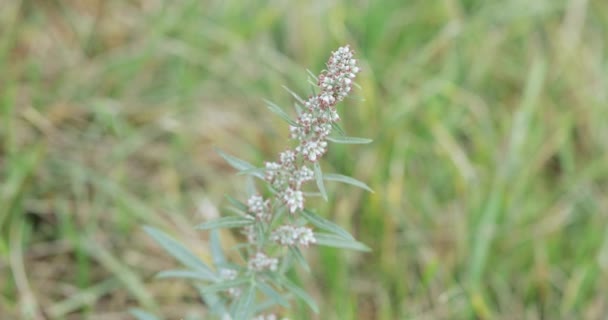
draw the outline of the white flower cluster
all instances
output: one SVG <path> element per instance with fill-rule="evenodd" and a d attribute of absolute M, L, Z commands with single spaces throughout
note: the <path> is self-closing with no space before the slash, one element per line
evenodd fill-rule
<path fill-rule="evenodd" d="M 257 252 L 253 258 L 249 260 L 248 264 L 248 268 L 253 271 L 263 271 L 265 270 L 276 271 L 278 264 L 278 259 L 269 257 L 265 254 L 261 252 Z"/>
<path fill-rule="evenodd" d="M 256 216 L 256 218 L 260 220 L 269 221 L 271 217 L 270 208 L 270 204 L 269 200 L 264 200 L 262 196 L 254 195 L 249 198 L 247 203 L 248 205 L 249 212 Z"/>
<path fill-rule="evenodd" d="M 242 232 L 247 238 L 248 242 L 251 244 L 255 244 L 257 241 L 256 233 L 255 228 L 253 225 L 249 225 L 244 227 L 243 226 Z"/>
<path fill-rule="evenodd" d="M 224 268 L 219 269 L 219 275 L 222 280 L 233 280 L 237 278 L 238 273 L 236 270 Z M 232 297 L 235 298 L 241 295 L 241 288 L 232 287 L 227 290 L 228 294 Z"/>
<path fill-rule="evenodd" d="M 291 213 L 295 213 L 298 210 L 303 210 L 304 200 L 303 193 L 298 190 L 293 190 L 292 188 L 288 187 L 285 191 L 281 193 L 281 198 L 288 208 Z"/>
<path fill-rule="evenodd" d="M 264 179 L 270 186 L 273 192 L 273 199 L 265 199 L 260 195 L 252 195 L 247 201 L 247 212 L 256 218 L 255 223 L 244 227 L 242 231 L 251 245 L 256 247 L 256 253 L 250 256 L 247 264 L 249 270 L 255 272 L 276 271 L 279 263 L 280 253 L 274 257 L 269 256 L 264 251 L 266 243 L 258 237 L 266 238 L 266 232 L 270 232 L 269 240 L 281 246 L 308 246 L 317 242 L 312 228 L 287 224 L 276 227 L 269 225 L 273 218 L 274 201 L 282 203 L 293 216 L 304 209 L 304 193 L 301 188 L 306 182 L 315 180 L 315 172 L 311 169 L 327 151 L 329 137 L 334 126 L 340 119 L 335 106 L 346 97 L 351 90 L 354 78 L 359 71 L 351 49 L 346 45 L 333 52 L 327 63 L 327 69 L 319 75 L 317 84 L 320 89 L 319 93 L 307 99 L 294 124 L 290 126 L 290 138 L 296 141 L 297 145 L 280 153 L 277 162 L 265 162 Z M 237 272 L 233 270 L 219 271 L 225 279 L 234 279 Z M 253 320 L 278 320 L 274 314 L 256 316 Z"/>
<path fill-rule="evenodd" d="M 319 85 L 321 88 L 324 95 L 321 100 L 330 104 L 334 104 L 334 99 L 341 102 L 348 94 L 352 87 L 352 80 L 360 70 L 357 66 L 357 62 L 353 57 L 353 53 L 348 46 L 337 49 L 331 57 L 327 65 L 328 69 L 319 79 Z"/>
<path fill-rule="evenodd" d="M 327 138 L 331 133 L 333 124 L 340 120 L 335 105 L 346 97 L 352 88 L 353 79 L 360 70 L 356 65 L 357 61 L 353 57 L 353 52 L 347 45 L 333 52 L 327 64 L 327 69 L 321 73 L 318 79 L 318 85 L 321 90 L 319 94 L 310 97 L 304 104 L 304 110 L 299 114 L 295 124 L 290 126 L 290 137 L 300 143 L 292 150 L 287 150 L 280 154 L 279 162 L 269 162 L 265 164 L 266 171 L 265 178 L 277 192 L 279 197 L 288 208 L 292 214 L 303 209 L 304 203 L 303 195 L 300 190 L 303 183 L 314 179 L 314 173 L 305 166 L 305 162 L 317 162 L 326 153 L 328 145 Z M 298 162 L 298 158 L 303 160 Z"/>
<path fill-rule="evenodd" d="M 270 237 L 271 240 L 285 246 L 292 246 L 298 244 L 303 246 L 307 246 L 312 243 L 317 243 L 313 233 L 311 229 L 307 227 L 298 227 L 290 225 L 283 225 L 275 230 Z"/>

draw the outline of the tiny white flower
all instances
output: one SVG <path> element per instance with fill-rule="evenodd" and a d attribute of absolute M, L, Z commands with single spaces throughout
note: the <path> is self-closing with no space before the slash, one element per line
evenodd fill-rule
<path fill-rule="evenodd" d="M 253 258 L 249 260 L 248 264 L 248 268 L 253 271 L 263 271 L 265 270 L 276 271 L 278 264 L 278 259 L 269 257 L 265 254 L 261 252 L 257 252 Z"/>
<path fill-rule="evenodd" d="M 302 192 L 298 190 L 294 190 L 291 188 L 287 188 L 283 194 L 282 197 L 283 202 L 286 204 L 290 212 L 290 213 L 294 213 L 298 210 L 302 210 L 303 209 L 304 201 L 303 193 Z"/>
<path fill-rule="evenodd" d="M 298 244 L 303 246 L 307 246 L 312 243 L 316 243 L 316 239 L 311 229 L 307 227 L 298 227 L 290 225 L 285 225 L 280 227 L 273 231 L 269 239 L 282 245 L 287 246 L 292 246 Z"/>
<path fill-rule="evenodd" d="M 252 195 L 248 200 L 248 208 L 249 212 L 256 216 L 259 220 L 264 220 L 268 221 L 271 217 L 270 210 L 270 204 L 269 200 L 264 200 L 262 196 L 256 195 Z"/>

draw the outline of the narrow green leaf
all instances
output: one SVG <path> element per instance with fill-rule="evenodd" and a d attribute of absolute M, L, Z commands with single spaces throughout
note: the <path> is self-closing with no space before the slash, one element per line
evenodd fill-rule
<path fill-rule="evenodd" d="M 225 160 L 226 160 L 229 165 L 236 169 L 240 171 L 244 171 L 254 169 L 256 169 L 256 167 L 249 163 L 245 161 L 228 154 L 225 153 L 219 149 L 216 148 L 215 151 Z"/>
<path fill-rule="evenodd" d="M 215 281 L 217 277 L 210 277 L 206 274 L 194 271 L 188 270 L 168 270 L 159 272 L 156 276 L 158 278 L 180 278 L 193 279 L 207 281 Z"/>
<path fill-rule="evenodd" d="M 338 225 L 304 208 L 302 215 L 306 220 L 317 227 L 334 234 L 340 236 L 345 239 L 351 240 L 355 240 L 353 236 L 347 231 Z"/>
<path fill-rule="evenodd" d="M 256 302 L 256 303 L 253 310 L 255 314 L 261 313 L 275 306 L 276 306 L 276 302 L 272 300 L 264 300 L 266 301 Z"/>
<path fill-rule="evenodd" d="M 329 181 L 334 181 L 352 185 L 363 189 L 373 193 L 373 191 L 369 186 L 362 182 L 354 178 L 347 176 L 339 174 L 325 174 L 323 177 L 324 180 Z"/>
<path fill-rule="evenodd" d="M 219 291 L 222 291 L 241 286 L 247 283 L 251 280 L 247 278 L 242 277 L 244 278 L 239 278 L 232 280 L 222 281 L 214 284 L 202 286 L 200 288 L 201 291 L 206 294 L 211 293 L 215 293 Z"/>
<path fill-rule="evenodd" d="M 246 287 L 238 298 L 234 303 L 234 307 L 233 311 L 234 319 L 250 319 L 252 315 L 253 311 L 253 305 L 255 301 L 255 287 L 256 287 L 255 283 L 251 282 L 249 286 Z"/>
<path fill-rule="evenodd" d="M 310 267 L 307 262 L 299 248 L 294 246 L 289 246 L 289 251 L 291 256 L 299 265 L 303 267 L 306 272 L 310 273 Z"/>
<path fill-rule="evenodd" d="M 201 298 L 204 302 L 208 308 L 211 314 L 216 315 L 222 317 L 228 313 L 225 299 L 214 293 L 207 293 L 203 291 L 204 285 L 198 283 L 193 284 L 197 289 Z"/>
<path fill-rule="evenodd" d="M 248 219 L 240 217 L 223 217 L 210 221 L 206 222 L 197 226 L 196 225 L 196 229 L 203 230 L 215 229 L 224 228 L 237 228 L 242 227 L 253 224 L 255 221 L 252 219 Z"/>
<path fill-rule="evenodd" d="M 260 179 L 264 179 L 265 175 L 265 169 L 255 167 L 257 168 L 248 169 L 239 171 L 237 174 L 238 175 L 248 175 L 256 177 Z"/>
<path fill-rule="evenodd" d="M 243 212 L 247 212 L 249 207 L 240 201 L 234 198 L 229 195 L 225 195 L 226 199 L 235 207 Z"/>
<path fill-rule="evenodd" d="M 291 94 L 300 104 L 304 105 L 305 103 L 305 101 L 297 94 L 287 87 L 285 86 L 282 87 Z"/>
<path fill-rule="evenodd" d="M 364 244 L 354 240 L 345 239 L 341 237 L 335 235 L 323 233 L 315 233 L 316 244 L 319 245 L 332 247 L 339 248 L 348 249 L 360 251 L 371 251 L 371 249 Z"/>
<path fill-rule="evenodd" d="M 188 249 L 163 232 L 155 228 L 146 225 L 143 230 L 147 233 L 170 254 L 184 265 L 203 274 L 212 279 L 216 279 L 215 275 L 207 265 L 199 258 Z"/>
<path fill-rule="evenodd" d="M 326 191 L 323 181 L 323 175 L 319 162 L 315 162 L 314 167 L 316 182 L 320 192 L 322 196 L 325 201 L 328 201 L 328 197 Z"/>
<path fill-rule="evenodd" d="M 257 285 L 261 291 L 275 303 L 285 307 L 289 307 L 289 303 L 282 295 L 269 285 L 263 282 L 258 282 Z"/>
<path fill-rule="evenodd" d="M 294 103 L 294 108 L 296 111 L 299 116 L 302 112 L 302 105 L 301 107 L 298 103 Z"/>
<path fill-rule="evenodd" d="M 281 108 L 277 105 L 270 101 L 266 100 L 265 100 L 268 109 L 293 126 L 297 126 L 298 124 L 290 118 L 288 114 Z"/>
<path fill-rule="evenodd" d="M 221 243 L 220 235 L 219 230 L 215 229 L 210 231 L 210 249 L 212 258 L 215 266 L 221 266 L 225 264 L 226 260 Z"/>
<path fill-rule="evenodd" d="M 135 308 L 129 310 L 129 313 L 138 320 L 160 320 L 162 319 L 152 314 L 147 312 L 140 309 Z"/>
<path fill-rule="evenodd" d="M 319 81 L 318 80 L 317 76 L 311 71 L 308 69 L 306 70 L 309 76 L 313 79 L 314 79 L 315 82 Z M 316 87 L 316 84 L 315 85 Z"/>
<path fill-rule="evenodd" d="M 265 234 L 264 229 L 262 223 L 257 223 L 256 225 L 255 223 L 256 241 L 256 242 L 259 247 L 261 247 L 263 246 L 266 239 L 265 238 Z"/>
<path fill-rule="evenodd" d="M 372 142 L 373 140 L 365 138 L 354 137 L 350 137 L 342 136 L 344 137 L 339 137 L 333 136 L 335 137 L 327 137 L 327 141 L 328 140 L 335 143 L 344 144 L 367 144 Z"/>
<path fill-rule="evenodd" d="M 241 202 L 228 195 L 225 195 L 226 199 L 230 202 L 232 206 L 228 206 L 223 209 L 225 209 L 230 211 L 243 218 L 250 217 L 248 213 L 248 206 Z"/>
<path fill-rule="evenodd" d="M 319 309 L 316 303 L 312 297 L 302 289 L 283 276 L 275 278 L 278 280 L 278 284 L 286 288 L 290 292 L 303 301 L 316 313 L 319 314 Z"/>
<path fill-rule="evenodd" d="M 340 136 L 345 136 L 346 134 L 344 130 L 336 123 L 332 123 L 332 128 L 337 131 Z"/>

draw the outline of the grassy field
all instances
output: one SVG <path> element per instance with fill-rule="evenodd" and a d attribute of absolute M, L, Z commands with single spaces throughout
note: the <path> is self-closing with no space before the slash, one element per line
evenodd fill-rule
<path fill-rule="evenodd" d="M 308 251 L 313 273 L 300 273 L 300 280 L 321 305 L 321 316 L 313 316 L 301 305 L 287 316 L 294 319 L 604 319 L 608 311 L 608 1 L 599 0 L 290 1 L 98 0 L 46 1 L 0 0 L 0 319 L 129 319 L 126 309 L 140 306 L 171 319 L 196 319 L 205 313 L 189 283 L 154 279 L 154 273 L 177 264 L 140 229 L 144 223 L 166 230 L 208 260 L 207 234 L 191 228 L 221 210 L 224 194 L 243 195 L 244 181 L 212 151 L 215 146 L 259 165 L 284 147 L 287 127 L 264 107 L 263 98 L 289 108 L 293 101 L 282 86 L 307 95 L 306 68 L 318 73 L 331 50 L 348 43 L 356 50 L 364 71 L 358 76 L 359 97 L 340 106 L 344 128 L 349 135 L 374 138 L 373 145 L 333 146 L 323 163 L 325 171 L 345 173 L 369 184 L 376 192 L 371 194 L 341 185 L 328 185 L 331 201 L 315 203 L 320 213 L 348 229 L 374 250 L 369 255 L 322 248 Z M 227 233 L 222 235 L 227 246 L 236 240 Z"/>

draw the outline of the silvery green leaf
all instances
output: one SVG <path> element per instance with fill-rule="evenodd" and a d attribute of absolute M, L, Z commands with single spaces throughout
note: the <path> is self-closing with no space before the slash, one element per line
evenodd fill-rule
<path fill-rule="evenodd" d="M 236 174 L 239 175 L 250 175 L 256 177 L 260 179 L 264 179 L 265 173 L 265 169 L 261 168 L 250 168 L 252 169 L 241 170 Z"/>
<path fill-rule="evenodd" d="M 332 247 L 339 248 L 348 249 L 360 251 L 371 251 L 371 249 L 362 243 L 355 240 L 345 239 L 341 237 L 332 234 L 320 233 L 315 233 L 316 244 L 319 245 Z"/>
<path fill-rule="evenodd" d="M 227 199 L 232 205 L 225 208 L 226 209 L 242 217 L 247 217 L 251 216 L 246 212 L 248 212 L 248 208 L 246 205 L 239 201 L 228 195 L 224 195 Z"/>
<path fill-rule="evenodd" d="M 262 247 L 264 243 L 265 239 L 265 234 L 264 229 L 261 223 L 257 223 L 255 226 L 256 238 L 256 242 L 259 247 Z"/>
<path fill-rule="evenodd" d="M 249 176 L 246 180 L 246 190 L 248 195 L 250 195 L 250 196 L 258 193 L 255 181 L 252 177 L 253 176 Z M 266 172 L 262 169 L 258 168 L 258 170 L 257 170 L 261 175 L 263 177 L 265 173 Z"/>
<path fill-rule="evenodd" d="M 264 300 L 266 301 L 259 302 L 254 305 L 254 313 L 256 314 L 261 313 L 275 306 L 276 306 L 276 302 L 275 302 L 272 300 Z"/>
<path fill-rule="evenodd" d="M 336 123 L 332 123 L 332 128 L 337 131 L 339 135 L 343 136 L 347 135 L 346 134 L 342 128 Z"/>
<path fill-rule="evenodd" d="M 305 104 L 305 101 L 297 94 L 287 87 L 285 86 L 282 87 L 291 94 L 299 103 L 304 104 Z"/>
<path fill-rule="evenodd" d="M 255 299 L 255 291 L 256 285 L 252 282 L 245 288 L 244 288 L 241 294 L 233 304 L 232 314 L 234 315 L 234 319 L 250 319 L 252 315 Z"/>
<path fill-rule="evenodd" d="M 240 201 L 234 198 L 229 195 L 225 195 L 225 196 L 230 203 L 237 208 L 245 212 L 249 211 L 248 210 L 248 209 L 247 205 L 246 205 Z"/>
<path fill-rule="evenodd" d="M 336 136 L 332 137 L 327 137 L 327 141 L 328 140 L 335 143 L 346 144 L 367 144 L 372 142 L 373 140 L 365 138 L 353 137 L 339 136 Z"/>
<path fill-rule="evenodd" d="M 215 229 L 224 228 L 237 228 L 242 227 L 253 224 L 255 222 L 253 219 L 249 219 L 240 217 L 224 217 L 209 221 L 196 226 L 196 229 L 203 230 Z"/>
<path fill-rule="evenodd" d="M 198 257 L 188 249 L 163 232 L 155 228 L 146 225 L 143 230 L 147 233 L 170 254 L 184 265 L 209 277 L 215 279 L 216 277 L 209 267 Z"/>
<path fill-rule="evenodd" d="M 280 286 L 284 287 L 291 293 L 306 303 L 315 313 L 319 313 L 319 309 L 316 303 L 313 298 L 309 295 L 302 289 L 285 277 L 283 276 L 279 276 L 274 278 Z"/>
<path fill-rule="evenodd" d="M 298 103 L 294 103 L 294 108 L 299 116 L 300 115 L 302 114 L 302 105 L 301 107 Z"/>
<path fill-rule="evenodd" d="M 210 249 L 212 258 L 215 265 L 216 266 L 220 266 L 224 264 L 225 264 L 226 260 L 221 244 L 220 235 L 218 230 L 216 229 L 210 231 Z"/>
<path fill-rule="evenodd" d="M 261 291 L 276 304 L 278 304 L 282 306 L 287 307 L 289 306 L 289 303 L 282 295 L 269 285 L 263 282 L 258 282 L 257 285 L 260 290 Z"/>
<path fill-rule="evenodd" d="M 293 126 L 298 126 L 298 124 L 290 118 L 288 114 L 281 108 L 272 102 L 267 100 L 265 100 L 265 101 L 267 105 L 268 109 Z"/>
<path fill-rule="evenodd" d="M 313 79 L 314 79 L 315 82 L 319 80 L 318 79 L 316 75 L 311 71 L 308 69 L 306 70 L 309 76 Z"/>
<path fill-rule="evenodd" d="M 228 280 L 219 282 L 214 284 L 206 285 L 200 287 L 200 290 L 205 293 L 214 293 L 220 291 L 229 290 L 227 289 L 238 287 L 251 281 L 250 280 L 249 278 L 242 277 L 232 280 Z"/>
<path fill-rule="evenodd" d="M 318 215 L 311 211 L 304 209 L 301 215 L 309 222 L 315 226 L 329 232 L 342 237 L 342 238 L 350 240 L 355 240 L 353 236 L 347 231 L 338 225 Z"/>
<path fill-rule="evenodd" d="M 246 161 L 242 160 L 231 155 L 225 153 L 219 149 L 216 148 L 215 151 L 225 160 L 226 160 L 229 165 L 236 169 L 240 171 L 250 170 L 251 169 L 255 169 L 256 167 Z"/>
<path fill-rule="evenodd" d="M 160 320 L 162 319 L 150 313 L 144 311 L 140 309 L 135 308 L 129 310 L 129 313 L 138 320 Z"/>
<path fill-rule="evenodd" d="M 339 174 L 325 174 L 323 177 L 324 180 L 329 181 L 333 181 L 340 182 L 348 184 L 364 189 L 373 193 L 373 191 L 369 186 L 362 182 L 354 178 L 347 176 Z"/>
<path fill-rule="evenodd" d="M 327 195 L 323 181 L 323 175 L 319 162 L 315 162 L 314 165 L 315 176 L 317 185 L 322 196 L 325 201 L 329 201 Z"/>
<path fill-rule="evenodd" d="M 225 304 L 225 300 L 221 298 L 221 297 L 214 293 L 205 293 L 203 289 L 205 287 L 200 284 L 195 284 L 195 286 L 199 292 L 201 298 L 209 309 L 211 314 L 222 316 L 227 313 L 227 309 Z"/>
<path fill-rule="evenodd" d="M 303 267 L 306 272 L 310 273 L 310 267 L 307 262 L 299 248 L 294 246 L 289 246 L 289 252 L 291 256 L 299 265 Z"/>
<path fill-rule="evenodd" d="M 200 280 L 207 281 L 215 281 L 217 277 L 210 277 L 206 274 L 190 270 L 167 270 L 159 272 L 156 276 L 158 278 L 183 278 Z"/>

